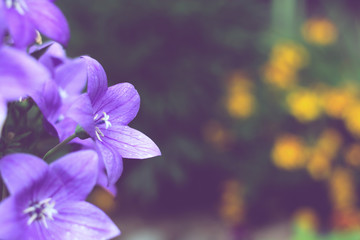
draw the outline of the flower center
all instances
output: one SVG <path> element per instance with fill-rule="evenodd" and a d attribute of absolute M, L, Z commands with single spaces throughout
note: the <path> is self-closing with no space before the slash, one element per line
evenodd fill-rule
<path fill-rule="evenodd" d="M 34 221 L 41 221 L 45 227 L 45 228 L 49 228 L 48 227 L 46 219 L 53 220 L 53 215 L 58 213 L 58 211 L 54 208 L 55 204 L 55 203 L 50 197 L 39 202 L 35 202 L 31 204 L 29 204 L 31 205 L 22 212 L 30 217 L 29 218 L 27 222 L 27 225 L 31 225 Z"/>
<path fill-rule="evenodd" d="M 28 9 L 28 7 L 25 1 L 23 0 L 5 0 L 5 4 L 8 9 L 13 8 L 21 15 L 24 15 L 25 13 Z"/>
<path fill-rule="evenodd" d="M 94 117 L 95 125 L 96 125 L 95 129 L 95 133 L 99 141 L 102 141 L 101 137 L 104 137 L 104 134 L 103 134 L 98 126 L 104 124 L 105 124 L 105 129 L 107 129 L 112 126 L 111 122 L 109 120 L 110 116 L 105 113 L 107 112 L 103 112 L 103 116 L 101 119 L 97 113 Z"/>

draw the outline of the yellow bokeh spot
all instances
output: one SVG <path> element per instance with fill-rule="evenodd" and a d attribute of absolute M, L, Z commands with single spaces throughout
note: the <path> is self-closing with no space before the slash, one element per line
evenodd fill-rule
<path fill-rule="evenodd" d="M 306 166 L 308 155 L 308 150 L 303 143 L 302 139 L 297 136 L 289 134 L 280 136 L 276 140 L 274 146 L 272 150 L 272 159 L 274 163 L 277 167 L 282 168 L 288 170 L 298 169 Z"/>
<path fill-rule="evenodd" d="M 346 89 L 339 88 L 335 88 L 333 89 L 329 89 L 325 92 L 324 93 L 322 97 L 323 99 L 323 104 L 324 110 L 326 114 L 334 118 L 339 118 L 343 117 L 345 111 L 348 106 L 352 105 L 355 101 L 355 97 L 353 91 Z"/>
<path fill-rule="evenodd" d="M 328 19 L 322 18 L 312 18 L 308 20 L 307 20 L 302 27 L 302 32 L 304 39 L 310 43 L 325 46 L 325 45 L 329 45 L 333 43 L 337 40 L 337 36 L 338 34 L 336 26 Z"/>
<path fill-rule="evenodd" d="M 289 42 L 282 42 L 275 45 L 274 46 L 271 52 L 270 58 L 267 64 L 263 68 L 262 73 L 263 71 L 264 81 L 272 85 L 281 89 L 287 89 L 294 86 L 297 81 L 297 72 L 302 68 L 308 64 L 309 60 L 309 55 L 305 48 L 302 46 L 293 42 L 287 41 Z"/>
<path fill-rule="evenodd" d="M 315 120 L 319 117 L 322 111 L 321 102 L 316 92 L 310 90 L 304 89 L 299 89 L 292 92 L 288 95 L 286 99 L 289 111 L 293 116 L 301 122 L 307 122 Z"/>
<path fill-rule="evenodd" d="M 283 42 L 275 45 L 272 50 L 271 55 L 270 62 L 271 62 L 279 66 L 288 67 L 286 68 L 297 70 L 307 65 L 309 60 L 309 55 L 307 51 L 303 46 L 293 42 L 288 41 L 290 42 Z"/>
<path fill-rule="evenodd" d="M 320 153 L 321 152 L 315 152 L 310 158 L 308 163 L 306 167 L 311 177 L 317 180 L 320 180 L 328 178 L 331 172 L 331 166 L 330 159 L 328 159 L 325 155 Z"/>
<path fill-rule="evenodd" d="M 256 100 L 252 92 L 253 85 L 251 81 L 240 72 L 235 72 L 232 76 L 228 82 L 227 89 L 227 94 L 225 102 L 226 108 L 230 116 L 236 118 L 242 119 L 247 118 L 253 114 L 255 108 L 255 104 Z"/>
<path fill-rule="evenodd" d="M 294 213 L 293 220 L 296 225 L 302 229 L 307 230 L 315 230 L 317 229 L 319 224 L 319 220 L 316 213 L 313 209 L 309 208 L 301 208 Z"/>
<path fill-rule="evenodd" d="M 116 205 L 114 197 L 106 190 L 100 187 L 95 187 L 91 194 L 89 195 L 88 200 L 90 202 L 97 206 L 101 209 L 106 212 L 110 212 L 114 210 L 116 207 Z"/>
<path fill-rule="evenodd" d="M 358 102 L 354 104 L 351 104 L 353 105 L 347 107 L 345 112 L 344 113 L 343 119 L 347 128 L 354 136 L 359 137 L 360 137 L 360 103 Z"/>
<path fill-rule="evenodd" d="M 297 76 L 296 72 L 292 69 L 282 65 L 278 65 L 275 63 L 270 62 L 263 68 L 264 81 L 278 88 L 283 89 L 287 89 L 293 86 L 294 86 L 297 81 Z"/>
<path fill-rule="evenodd" d="M 354 144 L 353 144 L 348 147 L 345 152 L 345 159 L 346 163 L 347 163 L 352 166 L 356 167 L 360 167 L 360 144 L 358 143 Z"/>
<path fill-rule="evenodd" d="M 356 204 L 356 198 L 355 187 L 353 177 L 351 171 L 347 169 L 338 167 L 334 169 L 334 170 L 329 180 L 330 196 L 335 210 L 344 211 L 355 208 Z"/>
<path fill-rule="evenodd" d="M 234 180 L 229 180 L 224 182 L 223 187 L 223 191 L 221 197 L 221 203 L 219 212 L 221 217 L 225 223 L 231 226 L 241 223 L 245 220 L 245 209 L 244 194 L 244 190 L 242 186 L 238 181 Z"/>

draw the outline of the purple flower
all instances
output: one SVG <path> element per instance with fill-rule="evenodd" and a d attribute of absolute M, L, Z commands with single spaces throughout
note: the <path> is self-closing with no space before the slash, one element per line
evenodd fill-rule
<path fill-rule="evenodd" d="M 37 91 L 43 87 L 44 83 L 50 79 L 50 75 L 46 68 L 39 64 L 36 60 L 19 50 L 4 46 L 0 48 L 0 119 L 0 133 L 6 117 L 7 109 L 7 102 L 17 100 L 21 97 L 25 97 L 29 95 L 33 95 Z"/>
<path fill-rule="evenodd" d="M 97 155 L 94 151 L 88 150 L 69 154 L 48 166 L 43 160 L 28 154 L 14 154 L 5 156 L 0 162 L 0 169 L 3 179 L 6 184 L 11 195 L 0 204 L 0 239 L 27 240 L 65 240 L 84 239 L 89 240 L 110 239 L 120 234 L 119 230 L 111 220 L 101 210 L 89 203 L 83 201 L 94 186 L 97 175 Z"/>
<path fill-rule="evenodd" d="M 43 87 L 33 98 L 39 107 L 47 121 L 55 129 L 49 128 L 57 135 L 61 142 L 66 137 L 72 134 L 75 130 L 77 124 L 69 118 L 65 119 L 65 114 L 68 108 L 72 105 L 75 98 L 79 96 L 85 87 L 87 79 L 86 63 L 83 58 L 70 59 L 66 57 L 65 51 L 60 44 L 52 42 L 36 48 L 32 47 L 31 51 L 47 48 L 45 53 L 39 58 L 39 62 L 48 68 L 52 75 L 53 80 L 46 83 Z"/>
<path fill-rule="evenodd" d="M 89 57 L 84 57 L 87 63 L 88 92 L 77 99 L 69 110 L 68 115 L 80 124 L 84 129 L 95 141 L 97 150 L 104 163 L 108 177 L 109 184 L 115 183 L 121 175 L 123 169 L 122 158 L 132 158 L 143 159 L 161 155 L 160 150 L 151 139 L 139 131 L 127 126 L 134 118 L 137 114 L 140 104 L 140 98 L 138 93 L 130 83 L 123 83 L 117 84 L 109 88 L 107 86 L 107 79 L 105 71 L 97 61 Z"/>
<path fill-rule="evenodd" d="M 70 36 L 69 27 L 65 18 L 59 8 L 54 5 L 52 1 L 46 0 L 0 0 L 0 15 L 3 15 L 8 30 L 13 39 L 15 46 L 22 48 L 27 46 L 35 41 L 36 35 L 36 29 L 46 36 L 66 46 Z"/>

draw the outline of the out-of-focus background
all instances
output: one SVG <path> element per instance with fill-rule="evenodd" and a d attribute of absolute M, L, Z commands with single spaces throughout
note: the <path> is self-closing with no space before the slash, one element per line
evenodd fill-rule
<path fill-rule="evenodd" d="M 360 2 L 356 0 L 177 0 L 63 0 L 56 2 L 69 20 L 72 35 L 68 50 L 70 56 L 89 55 L 98 60 L 105 68 L 111 85 L 121 82 L 129 82 L 135 85 L 142 99 L 140 113 L 130 125 L 151 137 L 161 149 L 163 156 L 146 160 L 125 160 L 125 170 L 118 184 L 118 195 L 115 199 L 102 189 L 96 189 L 89 199 L 110 214 L 122 231 L 121 240 L 360 240 L 360 212 L 358 207 L 360 164 Z"/>

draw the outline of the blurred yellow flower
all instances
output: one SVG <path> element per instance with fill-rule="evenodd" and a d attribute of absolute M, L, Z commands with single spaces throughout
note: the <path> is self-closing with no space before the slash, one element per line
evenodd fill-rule
<path fill-rule="evenodd" d="M 288 42 L 283 42 L 276 44 L 273 48 L 271 53 L 270 62 L 278 66 L 283 66 L 296 71 L 302 68 L 308 64 L 309 59 L 309 55 L 306 49 L 301 45 L 293 42 L 287 41 Z"/>
<path fill-rule="evenodd" d="M 308 20 L 307 20 L 302 27 L 302 33 L 305 40 L 311 43 L 312 43 L 325 46 L 333 43 L 337 40 L 337 36 L 338 34 L 336 26 L 328 19 L 324 18 L 312 18 Z"/>
<path fill-rule="evenodd" d="M 294 86 L 297 81 L 297 71 L 301 68 L 308 64 L 309 59 L 309 55 L 305 48 L 302 46 L 293 42 L 287 41 L 289 42 L 282 42 L 275 45 L 272 50 L 268 63 L 264 65 L 263 71 L 264 81 L 277 87 L 282 89 L 286 89 Z"/>
<path fill-rule="evenodd" d="M 307 230 L 318 230 L 319 220 L 316 213 L 313 209 L 309 208 L 305 207 L 307 208 L 301 208 L 296 211 L 293 216 L 293 220 L 296 225 L 302 229 Z"/>
<path fill-rule="evenodd" d="M 345 151 L 345 159 L 346 163 L 347 163 L 352 166 L 356 167 L 360 167 L 360 144 L 358 143 L 357 143 L 350 145 Z"/>
<path fill-rule="evenodd" d="M 223 190 L 221 198 L 220 215 L 224 222 L 231 226 L 242 223 L 245 219 L 245 212 L 244 191 L 243 187 L 241 183 L 235 180 L 229 180 L 224 182 L 223 186 Z"/>
<path fill-rule="evenodd" d="M 92 203 L 100 208 L 104 211 L 106 212 L 110 212 L 114 210 L 116 207 L 116 205 L 114 197 L 108 192 L 104 189 L 100 187 L 95 187 L 93 191 L 91 193 L 88 198 L 88 201 Z"/>
<path fill-rule="evenodd" d="M 297 72 L 292 69 L 282 65 L 277 65 L 273 63 L 269 62 L 271 63 L 266 64 L 263 70 L 264 80 L 266 82 L 278 88 L 283 89 L 287 89 L 293 86 L 294 86 L 297 81 Z"/>
<path fill-rule="evenodd" d="M 229 115 L 235 118 L 247 118 L 253 114 L 255 107 L 255 102 L 256 100 L 252 92 L 253 84 L 249 79 L 239 72 L 233 74 L 228 83 L 227 88 L 227 93 L 225 105 Z"/>
<path fill-rule="evenodd" d="M 315 120 L 319 117 L 322 111 L 321 102 L 317 93 L 314 91 L 306 89 L 298 89 L 289 93 L 286 99 L 290 114 L 291 114 L 301 122 L 307 122 Z"/>
<path fill-rule="evenodd" d="M 347 128 L 354 136 L 359 137 L 360 137 L 360 102 L 355 103 L 347 107 L 344 113 L 343 119 Z"/>
<path fill-rule="evenodd" d="M 275 142 L 274 146 L 272 150 L 272 159 L 274 163 L 277 167 L 289 170 L 297 169 L 305 167 L 307 162 L 308 156 L 308 150 L 304 144 L 303 145 L 303 140 L 299 137 L 295 135 L 290 134 L 286 134 L 277 138 Z"/>
<path fill-rule="evenodd" d="M 326 128 L 322 133 L 317 141 L 316 146 L 316 151 L 320 152 L 330 159 L 332 160 L 334 158 L 342 144 L 343 140 L 341 134 L 336 130 L 332 128 Z"/>
<path fill-rule="evenodd" d="M 324 111 L 330 116 L 336 118 L 341 118 L 343 115 L 347 107 L 355 102 L 355 97 L 353 93 L 353 92 L 348 89 L 336 88 L 332 88 L 334 89 L 330 89 L 323 94 L 323 101 Z"/>
<path fill-rule="evenodd" d="M 334 169 L 334 170 L 329 180 L 330 196 L 333 204 L 333 208 L 337 211 L 345 211 L 354 209 L 356 206 L 356 195 L 354 182 L 352 174 L 350 170 L 338 167 Z"/>
<path fill-rule="evenodd" d="M 330 159 L 326 156 L 320 152 L 314 152 L 316 153 L 312 154 L 306 166 L 307 170 L 313 179 L 319 180 L 328 178 L 331 172 L 331 166 Z"/>

